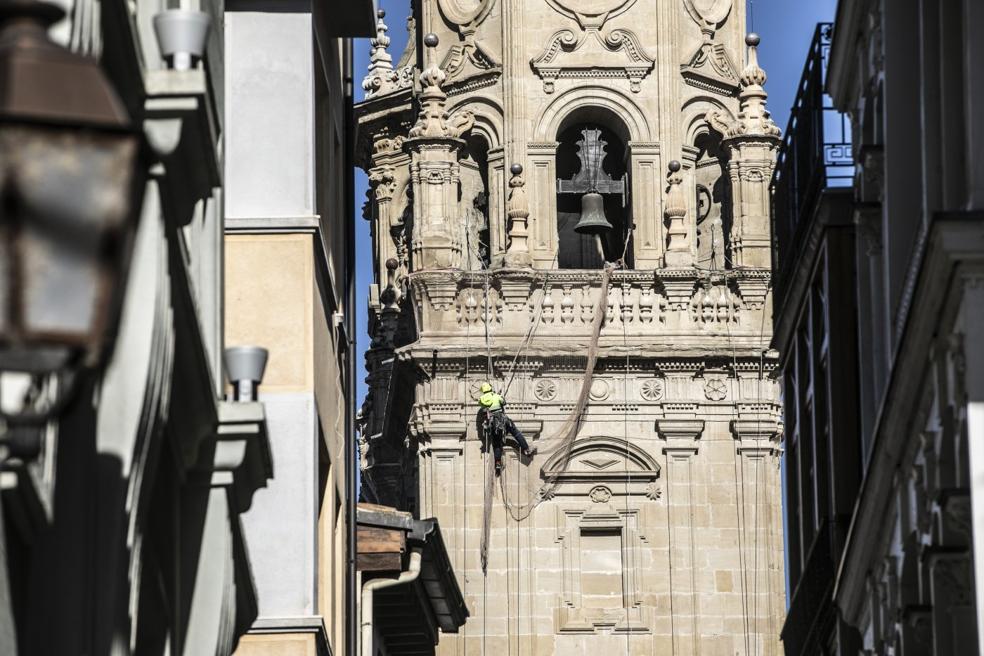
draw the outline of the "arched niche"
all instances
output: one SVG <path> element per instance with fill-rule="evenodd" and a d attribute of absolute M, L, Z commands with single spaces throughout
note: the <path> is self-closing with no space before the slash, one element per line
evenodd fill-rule
<path fill-rule="evenodd" d="M 733 220 L 733 211 L 731 187 L 728 171 L 728 154 L 722 143 L 721 134 L 709 129 L 696 131 L 692 145 L 696 154 L 694 166 L 694 217 L 698 267 L 717 271 L 730 268 L 732 260 L 731 239 Z"/>
<path fill-rule="evenodd" d="M 530 246 L 536 267 L 553 268 L 558 267 L 557 194 L 557 178 L 556 164 L 561 133 L 572 125 L 594 122 L 613 132 L 624 149 L 624 165 L 630 189 L 626 214 L 636 223 L 628 254 L 633 267 L 654 268 L 660 263 L 663 247 L 663 227 L 661 221 L 662 180 L 659 144 L 653 141 L 653 127 L 635 100 L 614 89 L 588 85 L 570 89 L 557 95 L 537 116 L 531 142 L 526 144 L 527 168 L 526 180 L 531 201 L 530 230 Z"/>
<path fill-rule="evenodd" d="M 633 141 L 650 142 L 653 138 L 651 127 L 645 115 L 633 99 L 617 90 L 596 86 L 582 86 L 570 89 L 560 94 L 547 105 L 538 117 L 534 138 L 538 142 L 546 142 L 553 141 L 564 125 L 569 123 L 569 117 L 584 112 L 605 112 L 609 115 L 614 116 L 623 127 L 625 142 Z"/>
<path fill-rule="evenodd" d="M 732 111 L 717 99 L 698 97 L 686 102 L 682 109 L 686 131 L 685 151 L 686 155 L 687 185 L 693 201 L 688 205 L 693 209 L 688 217 L 697 265 L 700 269 L 719 270 L 730 268 L 732 260 L 731 239 L 733 219 L 731 185 L 728 170 L 728 151 L 722 144 L 722 135 L 708 125 L 707 116 L 709 112 L 716 113 L 721 121 L 729 124 L 735 121 Z"/>
<path fill-rule="evenodd" d="M 459 158 L 460 185 L 460 196 L 459 205 L 462 222 L 463 268 L 467 270 L 479 270 L 490 266 L 492 246 L 490 241 L 489 204 L 490 191 L 489 180 L 489 144 L 482 135 L 473 132 L 465 138 L 466 146 L 462 151 Z"/>
<path fill-rule="evenodd" d="M 497 103 L 490 99 L 479 97 L 461 97 L 449 106 L 449 121 L 466 111 L 472 113 L 474 120 L 473 127 L 465 138 L 466 146 L 460 154 L 461 191 L 459 206 L 465 232 L 462 236 L 462 245 L 472 244 L 477 234 L 481 243 L 479 249 L 471 249 L 471 255 L 463 261 L 464 268 L 475 269 L 500 263 L 506 248 L 506 167 L 502 145 L 502 112 Z M 484 222 L 484 226 L 475 231 L 474 221 Z M 474 256 L 480 250 L 483 254 L 479 259 Z"/>
<path fill-rule="evenodd" d="M 628 129 L 614 113 L 604 107 L 582 106 L 567 114 L 558 127 L 555 167 L 557 183 L 556 196 L 557 266 L 561 269 L 601 269 L 606 261 L 615 261 L 622 257 L 631 222 Z M 593 235 L 577 233 L 576 226 L 582 221 L 583 199 L 589 190 L 602 193 L 604 217 L 612 228 L 599 236 L 604 255 L 598 253 L 598 242 Z M 630 268 L 633 253 L 629 250 L 626 255 Z M 590 186 L 589 178 L 596 178 L 596 188 Z M 591 166 L 597 157 L 601 158 L 597 165 Z M 593 157 L 587 153 L 597 151 Z"/>

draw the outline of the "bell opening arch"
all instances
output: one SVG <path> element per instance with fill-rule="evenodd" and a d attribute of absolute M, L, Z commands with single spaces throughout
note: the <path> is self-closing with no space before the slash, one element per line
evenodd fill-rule
<path fill-rule="evenodd" d="M 598 138 L 605 143 L 605 160 L 600 168 L 624 180 L 624 196 L 617 201 L 602 192 L 604 214 L 616 220 L 603 245 L 606 260 L 617 260 L 622 254 L 628 229 L 634 225 L 626 256 L 626 265 L 631 268 L 657 266 L 662 250 L 662 227 L 657 216 L 660 206 L 659 145 L 652 140 L 655 128 L 634 100 L 617 90 L 598 86 L 582 86 L 560 93 L 539 114 L 532 134 L 533 140 L 527 143 L 528 183 L 534 204 L 531 208 L 531 248 L 536 266 L 540 268 L 600 268 L 601 262 L 593 235 L 589 238 L 587 248 L 571 248 L 572 238 L 564 233 L 562 223 L 572 221 L 571 232 L 578 221 L 569 215 L 581 216 L 582 195 L 566 195 L 558 193 L 559 180 L 571 179 L 572 172 L 580 167 L 576 144 L 584 138 L 583 130 L 589 128 L 602 131 Z M 596 208 L 597 197 L 589 205 Z"/>

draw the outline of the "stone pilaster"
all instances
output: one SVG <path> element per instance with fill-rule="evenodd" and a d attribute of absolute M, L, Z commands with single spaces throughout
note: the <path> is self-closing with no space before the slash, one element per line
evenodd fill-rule
<path fill-rule="evenodd" d="M 695 489 L 694 461 L 699 449 L 699 441 L 704 429 L 704 421 L 695 419 L 670 419 L 657 420 L 656 427 L 660 437 L 664 440 L 663 451 L 666 458 L 667 474 L 667 499 L 670 537 L 669 558 L 673 654 L 700 654 L 698 618 L 700 613 L 699 598 L 696 577 L 696 542 L 694 521 Z"/>

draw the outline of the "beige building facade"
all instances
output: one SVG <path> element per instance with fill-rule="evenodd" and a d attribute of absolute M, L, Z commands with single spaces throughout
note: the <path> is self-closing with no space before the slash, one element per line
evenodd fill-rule
<path fill-rule="evenodd" d="M 223 34 L 228 68 L 225 90 L 227 100 L 225 240 L 225 341 L 229 346 L 259 344 L 270 352 L 259 395 L 267 411 L 274 479 L 255 498 L 243 521 L 257 593 L 257 616 L 234 652 L 240 656 L 322 656 L 352 653 L 356 637 L 354 564 L 355 496 L 354 382 L 354 240 L 350 150 L 351 38 L 371 31 L 374 5 L 370 0 L 360 0 L 338 10 L 314 2 L 232 2 L 226 9 Z"/>
<path fill-rule="evenodd" d="M 436 654 L 584 654 L 601 652 L 724 655 L 778 654 L 785 605 L 779 460 L 782 430 L 771 340 L 769 185 L 781 133 L 768 115 L 756 37 L 745 38 L 745 4 L 728 0 L 662 2 L 545 0 L 425 0 L 414 4 L 408 49 L 398 59 L 388 52 L 385 17 L 380 17 L 359 118 L 357 154 L 372 186 L 364 211 L 373 233 L 376 280 L 370 291 L 369 395 L 360 414 L 363 499 L 438 520 L 470 617 L 455 635 L 442 635 Z M 477 387 L 486 380 L 506 394 L 508 412 L 538 452 L 528 460 L 508 443 L 502 477 L 494 478 L 477 414 Z M 398 640 L 378 640 L 375 653 L 404 654 Z"/>

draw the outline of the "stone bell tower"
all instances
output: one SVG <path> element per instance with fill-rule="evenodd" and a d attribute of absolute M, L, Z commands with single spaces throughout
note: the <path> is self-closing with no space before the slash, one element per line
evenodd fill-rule
<path fill-rule="evenodd" d="M 660 653 L 725 656 L 781 653 L 778 638 L 785 608 L 779 482 L 781 428 L 774 358 L 767 350 L 771 327 L 769 186 L 780 136 L 766 109 L 765 76 L 757 61 L 758 37 L 745 35 L 745 3 L 726 0 L 418 0 L 408 23 L 410 44 L 394 66 L 384 16 L 380 16 L 359 117 L 358 151 L 372 187 L 364 210 L 373 235 L 376 282 L 370 290 L 369 395 L 361 412 L 364 498 L 438 519 L 471 615 L 459 634 L 441 637 L 440 654 L 519 654 Z M 538 451 L 530 461 L 508 448 L 503 476 L 493 479 L 476 422 L 476 388 L 485 379 L 506 393 L 508 412 Z"/>

